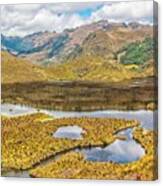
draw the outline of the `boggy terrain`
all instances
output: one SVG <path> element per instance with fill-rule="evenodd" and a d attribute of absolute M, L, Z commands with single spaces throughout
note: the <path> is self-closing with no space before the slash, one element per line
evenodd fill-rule
<path fill-rule="evenodd" d="M 42 178 L 40 177 L 51 178 L 69 178 L 73 179 L 74 178 L 79 179 L 83 178 L 88 179 L 111 179 L 115 180 L 119 179 L 128 180 L 153 180 L 157 178 L 157 171 L 155 172 L 156 168 L 157 170 L 156 159 L 157 158 L 156 149 L 150 144 L 152 143 L 156 146 L 156 138 L 154 132 L 150 131 L 146 131 L 140 128 L 136 128 L 134 132 L 133 137 L 144 147 L 146 151 L 146 155 L 137 161 L 131 163 L 123 164 L 119 164 L 112 162 L 104 163 L 106 162 L 94 162 L 86 161 L 82 155 L 76 152 L 71 152 L 64 155 L 59 159 L 48 164 L 34 169 L 30 171 L 31 177 L 37 177 Z"/>
<path fill-rule="evenodd" d="M 152 172 L 156 169 L 153 169 L 156 164 L 155 154 L 156 140 L 154 131 L 146 130 L 138 127 L 140 124 L 135 120 L 131 120 L 100 118 L 69 118 L 55 119 L 45 114 L 38 113 L 34 114 L 14 117 L 2 117 L 2 175 L 11 170 L 21 171 L 22 170 L 27 170 L 32 177 L 76 178 L 114 179 L 125 179 L 148 180 L 156 179 L 157 173 Z M 109 162 L 90 162 L 84 159 L 83 155 L 73 152 L 68 152 L 75 148 L 79 148 L 97 146 L 105 146 L 111 144 L 117 139 L 126 140 L 124 136 L 119 136 L 117 132 L 135 127 L 133 135 L 134 139 L 144 147 L 145 151 L 145 155 L 137 161 L 124 164 Z M 84 131 L 82 139 L 75 140 L 77 139 L 56 138 L 52 135 L 59 127 L 66 126 L 72 126 L 74 125 L 81 127 Z M 56 160 L 44 162 L 53 156 L 59 155 L 61 152 L 62 156 L 57 158 Z"/>
<path fill-rule="evenodd" d="M 26 36 L 21 38 L 2 36 L 2 103 L 7 103 L 25 105 L 33 107 L 39 110 L 43 109 L 69 111 L 116 110 L 157 110 L 157 57 L 156 53 L 157 49 L 157 42 L 154 38 L 154 28 L 136 23 L 131 23 L 127 25 L 122 23 L 111 24 L 106 21 L 99 21 L 99 22 L 83 26 L 70 30 L 66 30 L 61 33 L 51 32 L 41 32 Z M 56 119 L 46 114 L 38 113 L 14 117 L 2 116 L 2 175 L 8 175 L 7 173 L 11 171 L 26 171 L 31 177 L 62 178 L 117 179 L 153 180 L 157 178 L 157 161 L 156 150 L 157 146 L 156 137 L 156 131 L 141 128 L 139 122 L 134 120 L 130 120 L 107 118 L 88 118 L 84 117 L 76 118 L 64 118 Z M 77 148 L 105 147 L 112 144 L 118 139 L 128 141 L 124 135 L 119 136 L 118 132 L 129 128 L 133 128 L 133 137 L 146 153 L 141 157 L 135 161 L 124 163 L 118 163 L 109 161 L 105 162 L 94 162 L 86 160 L 84 155 L 74 150 Z M 77 126 L 82 128 L 84 132 L 81 139 L 56 138 L 53 134 L 60 128 L 65 126 Z"/>
<path fill-rule="evenodd" d="M 115 109 L 127 110 L 146 109 L 156 109 L 157 89 L 155 81 L 155 78 L 149 77 L 150 78 L 126 80 L 126 81 L 115 83 L 100 82 L 78 81 L 63 81 L 61 82 L 57 81 L 45 82 L 23 83 L 6 84 L 2 84 L 2 102 L 12 103 L 17 104 L 23 104 L 32 106 L 38 108 L 43 108 L 57 110 L 72 110 L 77 111 L 92 110 Z"/>
<path fill-rule="evenodd" d="M 2 117 L 2 166 L 6 168 L 25 169 L 32 167 L 35 164 L 39 162 L 39 161 L 57 153 L 75 147 L 102 145 L 110 144 L 112 142 L 116 139 L 115 133 L 120 130 L 130 127 L 138 126 L 138 122 L 132 120 L 128 121 L 120 119 L 115 119 L 83 118 L 70 118 L 56 119 L 49 121 L 48 120 L 49 117 L 47 115 L 38 113 L 39 114 L 35 114 L 15 117 Z M 77 125 L 83 128 L 82 129 L 87 132 L 83 134 L 84 139 L 80 140 L 57 139 L 51 136 L 59 127 L 69 125 Z"/>

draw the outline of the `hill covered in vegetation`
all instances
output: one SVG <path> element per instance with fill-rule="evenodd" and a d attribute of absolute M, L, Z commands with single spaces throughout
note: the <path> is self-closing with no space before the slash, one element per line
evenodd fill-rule
<path fill-rule="evenodd" d="M 10 83 L 25 82 L 29 82 L 42 81 L 47 80 L 47 76 L 42 67 L 39 67 L 28 62 L 28 61 L 18 57 L 16 57 L 7 52 L 3 52 L 2 50 L 1 54 L 2 64 L 1 62 L 2 74 L 2 83 Z"/>
<path fill-rule="evenodd" d="M 150 59 L 153 58 L 154 44 L 154 42 L 152 38 L 146 38 L 141 42 L 137 42 L 129 44 L 128 46 L 123 49 L 124 55 L 121 57 L 120 62 L 124 64 L 132 64 L 141 65 L 145 63 Z"/>
<path fill-rule="evenodd" d="M 151 26 L 132 23 L 127 25 L 123 23 L 109 23 L 104 20 L 98 22 L 83 26 L 70 30 L 65 30 L 61 33 L 51 32 L 41 32 L 28 35 L 22 38 L 18 37 L 10 37 L 2 36 L 2 61 L 2 82 L 5 83 L 43 81 L 96 81 L 117 82 L 122 81 L 127 79 L 148 77 L 155 76 L 156 72 L 155 68 L 156 64 L 153 54 L 154 54 L 156 44 L 153 39 L 153 29 Z"/>

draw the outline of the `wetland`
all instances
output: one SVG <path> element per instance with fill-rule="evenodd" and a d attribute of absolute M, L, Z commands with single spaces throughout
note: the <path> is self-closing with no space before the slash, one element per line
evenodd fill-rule
<path fill-rule="evenodd" d="M 1 106 L 2 126 L 2 175 L 14 177 L 59 178 L 120 179 L 152 180 L 157 178 L 157 173 L 153 172 L 154 167 L 157 167 L 157 137 L 157 96 L 157 87 L 155 90 L 155 80 L 151 77 L 141 79 L 134 79 L 116 83 L 80 81 L 56 81 L 25 83 L 2 84 L 2 102 Z"/>
<path fill-rule="evenodd" d="M 155 119 L 157 112 L 148 110 L 128 111 L 123 111 L 109 110 L 84 112 L 64 111 L 56 111 L 40 109 L 40 110 L 31 107 L 9 104 L 2 104 L 1 110 L 2 116 L 2 138 L 3 142 L 2 151 L 2 176 L 8 176 L 31 177 L 53 177 L 57 178 L 60 175 L 66 178 L 78 178 L 81 176 L 84 178 L 88 178 L 89 173 L 83 176 L 81 170 L 81 174 L 69 176 L 78 168 L 74 167 L 75 162 L 81 166 L 82 170 L 88 168 L 94 174 L 96 179 L 103 179 L 108 178 L 108 174 L 106 174 L 107 167 L 108 165 L 108 171 L 111 167 L 114 170 L 116 168 L 117 175 L 113 175 L 109 173 L 109 178 L 130 179 L 153 179 L 157 176 L 151 173 L 149 174 L 147 170 L 140 174 L 137 172 L 140 162 L 145 163 L 147 159 L 151 159 L 151 166 L 155 166 L 154 159 L 154 154 L 148 155 L 149 145 L 147 148 L 146 134 L 150 133 L 150 142 L 156 143 L 154 136 L 157 133 Z M 125 178 L 122 173 L 122 169 L 130 171 L 130 167 L 132 170 L 132 174 L 129 177 Z M 64 173 L 66 168 L 61 166 L 66 160 L 69 171 L 70 168 L 70 174 Z M 95 174 L 92 170 L 99 168 L 101 163 L 100 173 L 98 170 Z M 151 150 L 153 154 L 157 150 L 155 149 Z M 54 169 L 56 165 L 58 167 L 58 171 Z M 140 141 L 139 138 L 142 134 L 143 136 Z M 101 170 L 104 165 L 106 168 Z M 135 168 L 131 168 L 132 164 Z M 53 169 L 55 171 L 48 172 Z"/>

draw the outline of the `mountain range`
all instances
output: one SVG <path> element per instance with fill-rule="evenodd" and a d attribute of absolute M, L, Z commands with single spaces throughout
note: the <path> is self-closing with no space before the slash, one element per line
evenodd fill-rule
<path fill-rule="evenodd" d="M 2 63 L 2 68 L 10 70 L 6 73 L 4 82 L 17 81 L 22 78 L 17 78 L 10 80 L 6 77 L 11 75 L 8 74 L 14 65 L 19 72 L 28 66 L 29 71 L 32 72 L 32 77 L 31 81 L 42 80 L 88 80 L 119 81 L 132 78 L 139 77 L 153 76 L 155 73 L 154 69 L 155 65 L 153 54 L 155 49 L 155 42 L 153 38 L 153 27 L 148 25 L 142 25 L 138 23 L 131 23 L 127 24 L 123 23 L 110 23 L 104 20 L 72 29 L 67 29 L 60 33 L 46 31 L 31 34 L 24 37 L 15 36 L 15 37 L 1 35 Z M 27 78 L 23 77 L 23 81 Z"/>

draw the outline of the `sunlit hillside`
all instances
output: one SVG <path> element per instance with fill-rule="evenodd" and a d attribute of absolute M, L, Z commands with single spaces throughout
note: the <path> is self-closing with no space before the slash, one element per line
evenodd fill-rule
<path fill-rule="evenodd" d="M 8 83 L 23 82 L 27 82 L 42 81 L 47 79 L 47 75 L 44 73 L 44 69 L 35 65 L 34 65 L 23 59 L 12 55 L 7 52 L 3 52 L 2 50 L 1 54 L 2 62 L 1 66 L 2 68 L 2 83 Z"/>
<path fill-rule="evenodd" d="M 150 59 L 142 65 L 140 66 L 136 64 L 123 64 L 119 63 L 117 59 L 105 59 L 99 56 L 95 55 L 90 55 L 84 54 L 75 59 L 71 59 L 62 64 L 55 65 L 48 67 L 43 67 L 36 65 L 34 65 L 28 61 L 23 59 L 19 57 L 16 57 L 6 52 L 2 52 L 2 83 L 30 82 L 41 81 L 47 81 L 52 80 L 57 81 L 61 80 L 68 81 L 66 80 L 81 81 L 97 81 L 116 82 L 138 77 L 146 77 L 155 75 L 154 67 L 155 62 L 151 59 Z"/>

